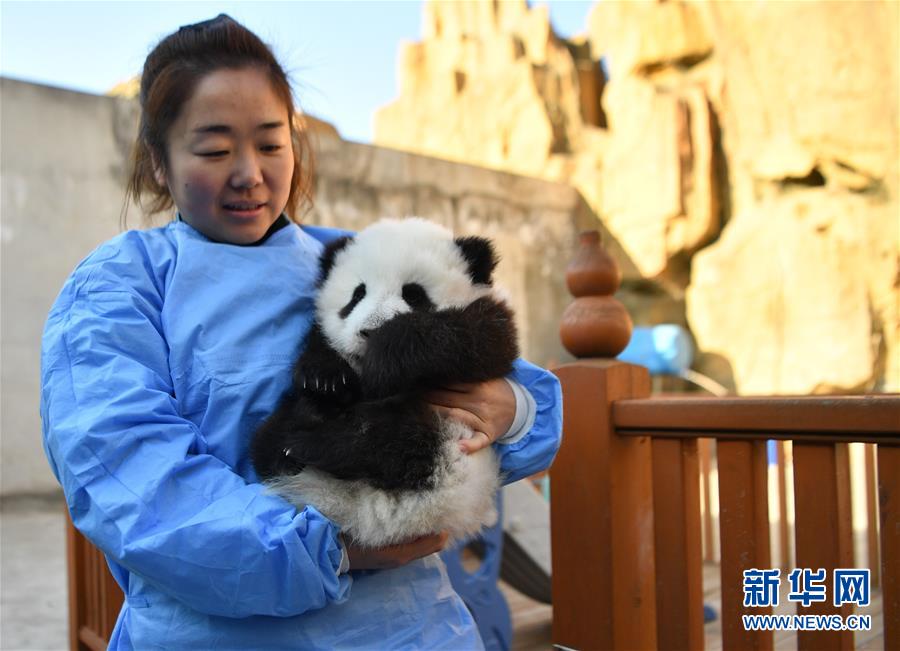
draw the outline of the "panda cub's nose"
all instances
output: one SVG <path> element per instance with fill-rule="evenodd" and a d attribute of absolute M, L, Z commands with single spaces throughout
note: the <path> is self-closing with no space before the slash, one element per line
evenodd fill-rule
<path fill-rule="evenodd" d="M 358 332 L 360 336 L 367 339 L 370 335 L 372 331 L 371 329 L 362 329 Z"/>

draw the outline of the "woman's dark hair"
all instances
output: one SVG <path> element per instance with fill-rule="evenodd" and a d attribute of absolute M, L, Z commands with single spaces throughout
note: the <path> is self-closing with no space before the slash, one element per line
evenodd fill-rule
<path fill-rule="evenodd" d="M 292 217 L 301 201 L 311 202 L 313 162 L 312 153 L 306 131 L 298 122 L 289 80 L 268 46 L 252 32 L 227 15 L 221 14 L 215 18 L 183 27 L 162 39 L 146 58 L 141 77 L 139 98 L 141 111 L 139 130 L 133 151 L 126 195 L 126 207 L 129 199 L 138 203 L 151 215 L 171 208 L 174 203 L 167 188 L 159 183 L 154 172 L 155 164 L 167 168 L 166 136 L 183 106 L 190 98 L 198 83 L 209 73 L 223 69 L 259 68 L 268 75 L 274 91 L 287 107 L 294 160 L 294 165 L 286 211 Z M 151 197 L 147 205 L 142 202 L 143 197 Z"/>

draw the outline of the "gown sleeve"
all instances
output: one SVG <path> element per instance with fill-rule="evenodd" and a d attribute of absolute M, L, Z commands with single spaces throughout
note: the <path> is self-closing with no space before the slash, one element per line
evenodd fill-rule
<path fill-rule="evenodd" d="M 504 483 L 511 483 L 548 468 L 552 462 L 560 446 L 562 430 L 562 398 L 559 380 L 553 374 L 519 358 L 514 364 L 513 372 L 508 378 L 521 386 L 533 400 L 534 415 L 532 425 L 524 434 L 516 435 L 511 442 L 499 441 L 494 444 L 494 448 L 500 459 L 500 465 Z"/>
<path fill-rule="evenodd" d="M 168 365 L 168 349 L 160 317 L 162 302 L 153 276 L 138 286 L 76 273 L 65 286 L 50 314 L 43 337 L 41 410 L 44 447 L 54 473 L 62 485 L 73 522 L 112 561 L 194 609 L 207 614 L 234 617 L 257 615 L 291 616 L 348 598 L 351 578 L 340 573 L 342 549 L 335 526 L 311 506 L 299 513 L 282 499 L 264 493 L 260 484 L 250 484 L 208 451 L 198 427 L 180 415 Z"/>

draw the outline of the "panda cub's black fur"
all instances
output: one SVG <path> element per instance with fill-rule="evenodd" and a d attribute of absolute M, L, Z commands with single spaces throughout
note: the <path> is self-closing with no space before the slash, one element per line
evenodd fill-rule
<path fill-rule="evenodd" d="M 330 243 L 322 254 L 315 322 L 294 370 L 292 387 L 277 409 L 256 433 L 250 450 L 256 470 L 271 489 L 299 506 L 313 505 L 362 545 L 382 546 L 437 531 L 448 531 L 453 539 L 469 536 L 496 519 L 494 496 L 499 483 L 496 458 L 490 447 L 468 456 L 459 450 L 458 441 L 471 435 L 471 430 L 455 421 L 438 416 L 423 399 L 426 391 L 460 383 L 480 382 L 508 374 L 518 353 L 513 314 L 492 288 L 492 274 L 497 261 L 491 242 L 480 237 L 454 238 L 448 230 L 420 219 L 382 220 L 352 237 Z"/>

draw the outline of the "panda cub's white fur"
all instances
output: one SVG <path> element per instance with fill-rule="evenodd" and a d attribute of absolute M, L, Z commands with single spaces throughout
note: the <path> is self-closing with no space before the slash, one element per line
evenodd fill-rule
<path fill-rule="evenodd" d="M 283 476 L 267 482 L 269 488 L 300 508 L 311 504 L 357 542 L 372 547 L 380 547 L 406 541 L 436 532 L 447 532 L 451 541 L 465 539 L 496 523 L 497 513 L 495 499 L 499 484 L 497 458 L 490 447 L 468 455 L 459 450 L 458 441 L 472 436 L 471 428 L 449 419 L 441 419 L 445 442 L 435 476 L 435 488 L 429 490 L 387 491 L 374 488 L 365 481 L 343 481 L 312 468 L 291 476 Z"/>

